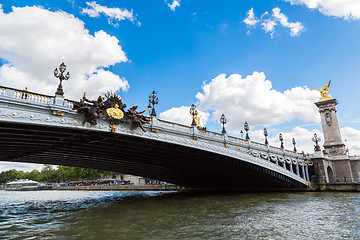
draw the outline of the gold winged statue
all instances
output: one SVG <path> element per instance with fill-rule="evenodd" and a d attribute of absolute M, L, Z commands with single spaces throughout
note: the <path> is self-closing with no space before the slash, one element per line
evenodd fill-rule
<path fill-rule="evenodd" d="M 331 99 L 331 97 L 328 92 L 330 91 L 329 86 L 330 88 L 331 79 L 328 84 L 326 84 L 324 88 L 318 88 L 313 90 L 318 90 L 320 92 L 321 96 L 320 100 L 324 100 Z"/>

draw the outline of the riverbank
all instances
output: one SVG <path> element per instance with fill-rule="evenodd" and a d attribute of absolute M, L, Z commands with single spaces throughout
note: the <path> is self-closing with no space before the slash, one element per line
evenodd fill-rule
<path fill-rule="evenodd" d="M 97 191 L 125 191 L 123 190 L 130 191 L 178 191 L 182 189 L 182 188 L 176 185 L 118 185 L 114 186 L 72 186 L 60 187 L 44 188 L 39 190 L 72 190 Z M 0 186 L 0 190 L 4 190 L 4 186 Z"/>
<path fill-rule="evenodd" d="M 120 191 L 124 190 L 133 191 L 177 191 L 181 189 L 181 187 L 174 185 L 119 185 L 115 186 L 76 186 L 56 187 L 46 190 L 76 190 L 95 191 Z"/>
<path fill-rule="evenodd" d="M 321 191 L 339 191 L 348 192 L 360 192 L 360 183 L 328 183 L 326 184 L 319 184 L 318 186 L 318 190 Z"/>

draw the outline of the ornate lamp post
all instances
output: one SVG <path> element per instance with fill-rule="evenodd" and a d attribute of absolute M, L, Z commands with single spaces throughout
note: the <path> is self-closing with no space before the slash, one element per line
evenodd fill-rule
<path fill-rule="evenodd" d="M 296 143 L 295 138 L 292 138 L 292 143 L 294 146 L 294 151 L 296 154 L 297 150 L 296 147 Z"/>
<path fill-rule="evenodd" d="M 322 140 L 316 135 L 318 134 L 314 133 L 314 137 L 312 139 L 313 142 L 315 142 L 314 150 L 317 151 L 321 151 L 321 148 L 318 143 Z"/>
<path fill-rule="evenodd" d="M 222 114 L 220 119 L 220 123 L 223 125 L 222 134 L 226 134 L 225 125 L 227 122 L 226 118 L 224 114 Z"/>
<path fill-rule="evenodd" d="M 268 139 L 267 141 L 268 133 L 266 128 L 264 128 L 263 133 L 265 137 L 265 145 L 268 145 Z"/>
<path fill-rule="evenodd" d="M 248 126 L 247 120 L 244 124 L 244 129 L 246 132 L 246 138 L 244 139 L 249 140 L 250 140 L 250 138 L 248 134 L 249 128 L 249 124 Z"/>
<path fill-rule="evenodd" d="M 281 143 L 281 144 L 280 148 L 283 149 L 284 149 L 283 141 L 283 137 L 281 133 L 279 135 L 279 139 Z"/>
<path fill-rule="evenodd" d="M 159 101 L 157 97 L 156 97 L 157 95 L 155 91 L 153 91 L 151 95 L 149 97 L 149 103 L 152 104 L 152 111 L 150 115 L 152 117 L 156 117 L 156 114 L 154 106 L 156 103 L 157 105 Z"/>
<path fill-rule="evenodd" d="M 194 104 L 192 104 L 192 106 L 190 108 L 190 113 L 192 117 L 192 120 L 191 127 L 195 127 L 196 126 L 195 117 L 198 113 L 198 112 Z"/>
<path fill-rule="evenodd" d="M 64 80 L 68 80 L 70 78 L 70 74 L 68 71 L 64 77 L 64 73 L 66 69 L 66 65 L 63 63 L 59 65 L 59 70 L 56 68 L 54 71 L 54 76 L 57 78 L 59 78 L 60 82 L 58 86 L 57 90 L 55 94 L 58 95 L 64 95 L 63 89 L 62 86 L 62 81 Z"/>

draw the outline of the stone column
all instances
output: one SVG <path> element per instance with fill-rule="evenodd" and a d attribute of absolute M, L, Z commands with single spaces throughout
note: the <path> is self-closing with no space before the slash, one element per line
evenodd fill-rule
<path fill-rule="evenodd" d="M 297 162 L 296 167 L 296 173 L 299 177 L 300 175 L 299 170 L 299 166 Z"/>
<path fill-rule="evenodd" d="M 302 178 L 306 180 L 305 170 L 304 163 L 303 164 L 301 167 L 302 167 Z"/>
<path fill-rule="evenodd" d="M 306 164 L 305 169 L 305 173 L 307 181 L 310 181 L 308 170 L 308 166 Z"/>
<path fill-rule="evenodd" d="M 321 116 L 322 127 L 324 136 L 324 153 L 331 155 L 345 155 L 345 145 L 342 141 L 339 126 L 336 112 L 337 112 L 335 107 L 338 103 L 336 99 L 328 99 L 316 102 L 315 105 L 319 108 L 319 112 Z"/>

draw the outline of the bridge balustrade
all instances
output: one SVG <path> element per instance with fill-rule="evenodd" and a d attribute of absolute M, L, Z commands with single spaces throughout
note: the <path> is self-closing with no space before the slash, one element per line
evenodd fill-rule
<path fill-rule="evenodd" d="M 51 103 L 51 99 L 55 98 L 54 97 L 40 94 L 23 90 L 20 90 L 12 88 L 4 87 L 0 86 L 0 95 L 11 97 L 18 99 L 22 99 L 24 100 L 42 103 L 49 104 Z"/>

